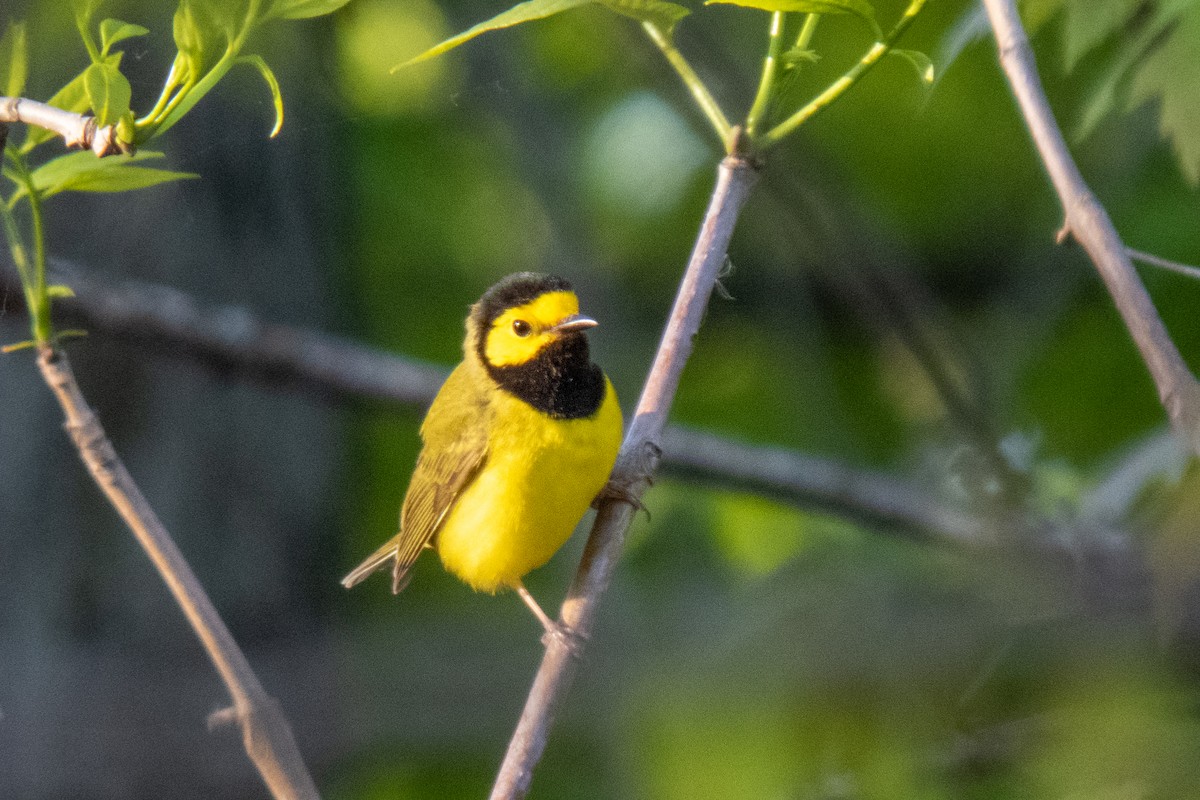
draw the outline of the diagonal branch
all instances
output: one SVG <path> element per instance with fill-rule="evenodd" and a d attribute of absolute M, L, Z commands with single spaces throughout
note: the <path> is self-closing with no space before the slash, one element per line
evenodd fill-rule
<path fill-rule="evenodd" d="M 218 717 L 235 719 L 241 726 L 245 748 L 276 800 L 317 800 L 319 794 L 299 754 L 291 730 L 276 700 L 267 694 L 187 563 L 117 455 L 99 421 L 81 393 L 64 353 L 46 345 L 39 351 L 38 364 L 47 385 L 51 388 L 65 415 L 65 427 L 90 474 L 139 541 L 183 611 L 229 691 L 234 707 Z"/>
<path fill-rule="evenodd" d="M 1104 209 L 1085 182 L 1068 149 L 1037 75 L 1034 57 L 1013 0 L 983 0 L 997 41 L 1000 63 L 1009 80 L 1034 142 L 1064 209 L 1064 234 L 1069 234 L 1084 248 L 1104 281 L 1150 373 L 1175 432 L 1200 454 L 1200 386 L 1189 370 L 1166 329 L 1131 262 L 1125 246 Z"/>
<path fill-rule="evenodd" d="M 633 419 L 626 434 L 613 476 L 614 493 L 602 502 L 574 580 L 560 612 L 560 621 L 577 634 L 579 638 L 551 637 L 491 794 L 492 800 L 523 798 L 528 791 L 534 770 L 544 750 L 555 715 L 574 676 L 582 644 L 591 631 L 596 610 L 614 572 L 630 524 L 658 464 L 667 416 L 720 270 L 726 260 L 728 246 L 736 221 L 758 174 L 749 160 L 732 154 L 721 162 L 713 195 Z"/>

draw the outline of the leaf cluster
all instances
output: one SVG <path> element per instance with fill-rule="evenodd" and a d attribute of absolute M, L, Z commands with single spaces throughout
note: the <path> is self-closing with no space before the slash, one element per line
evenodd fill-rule
<path fill-rule="evenodd" d="M 271 21 L 309 18 L 333 12 L 349 0 L 179 0 L 171 31 L 177 51 L 154 107 L 139 117 L 134 113 L 132 86 L 121 69 L 124 53 L 116 47 L 133 38 L 149 35 L 147 27 L 108 16 L 96 21 L 104 0 L 72 0 L 73 21 L 90 62 L 49 98 L 48 105 L 79 115 L 91 112 L 98 127 L 114 126 L 121 157 L 99 159 L 90 152 L 59 154 L 37 164 L 35 150 L 54 138 L 56 131 L 30 125 L 20 144 L 0 138 L 3 149 L 2 175 L 12 184 L 9 193 L 0 192 L 0 220 L 21 279 L 31 317 L 34 343 L 44 343 L 53 339 L 49 319 L 49 300 L 64 293 L 46 285 L 41 202 L 64 192 L 123 192 L 196 176 L 192 174 L 142 166 L 142 162 L 162 158 L 161 153 L 137 149 L 177 124 L 237 63 L 251 66 L 262 75 L 272 95 L 276 117 L 271 136 L 278 132 L 283 122 L 283 104 L 279 83 L 264 58 L 246 49 L 253 33 Z M 6 97 L 21 98 L 29 72 L 28 32 L 24 22 L 11 22 L 0 38 L 0 92 Z M 28 204 L 28 220 L 24 231 L 16 212 L 23 201 Z"/>
<path fill-rule="evenodd" d="M 693 12 L 686 7 L 666 0 L 526 0 L 443 41 L 392 69 L 394 71 L 436 57 L 482 34 L 553 16 L 585 5 L 598 4 L 618 14 L 636 20 L 689 88 L 692 96 L 728 152 L 752 150 L 761 153 L 775 144 L 840 96 L 884 55 L 895 54 L 912 64 L 922 81 L 928 85 L 933 83 L 933 62 L 921 52 L 893 49 L 893 45 L 923 7 L 926 0 L 912 0 L 891 31 L 885 33 L 878 22 L 874 7 L 868 0 L 706 0 L 705 5 L 726 4 L 771 13 L 768 38 L 768 51 L 756 96 L 743 123 L 734 128 L 710 91 L 674 44 L 674 28 Z M 811 42 L 819 18 L 829 14 L 854 16 L 862 21 L 870 32 L 872 43 L 847 73 L 798 109 L 778 113 L 784 96 L 804 66 L 820 59 Z M 788 15 L 805 16 L 797 31 L 790 21 Z"/>

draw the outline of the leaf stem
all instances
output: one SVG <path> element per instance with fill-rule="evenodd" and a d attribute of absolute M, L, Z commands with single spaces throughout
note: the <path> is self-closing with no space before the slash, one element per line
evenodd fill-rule
<path fill-rule="evenodd" d="M 644 21 L 642 25 L 644 31 L 659 49 L 689 90 L 700 109 L 707 118 L 726 150 L 732 146 L 732 128 L 726 116 L 708 89 L 679 50 L 675 46 L 669 34 L 664 32 L 659 26 L 652 22 Z"/>
<path fill-rule="evenodd" d="M 783 35 L 786 14 L 781 11 L 774 11 L 770 19 L 768 49 L 756 95 L 746 118 L 745 128 L 747 136 L 753 138 L 758 126 L 759 120 L 768 113 L 775 93 L 775 79 L 779 70 L 779 57 L 782 51 Z"/>
<path fill-rule="evenodd" d="M 925 4 L 927 0 L 911 0 L 901 18 L 886 36 L 872 45 L 856 64 L 797 112 L 762 136 L 759 141 L 764 150 L 777 144 L 822 110 L 832 104 L 877 63 L 892 47 L 897 40 L 912 23 Z"/>
<path fill-rule="evenodd" d="M 33 327 L 34 340 L 40 345 L 49 342 L 52 335 L 49 306 L 50 302 L 46 286 L 46 267 L 44 233 L 41 196 L 34 183 L 30 174 L 26 171 L 24 176 L 28 190 L 33 250 L 33 304 L 30 311 Z"/>
<path fill-rule="evenodd" d="M 821 17 L 821 13 L 809 12 L 806 17 L 795 44 L 795 48 L 799 50 L 807 50 Z"/>
<path fill-rule="evenodd" d="M 49 310 L 49 298 L 46 287 L 44 231 L 41 198 L 24 158 L 12 150 L 7 153 L 12 169 L 9 174 L 18 185 L 17 195 L 12 198 L 13 203 L 5 202 L 3 215 L 5 232 L 21 280 L 31 322 L 31 332 L 34 340 L 39 346 L 48 343 L 52 335 Z M 14 213 L 17 196 L 23 192 L 29 198 L 32 245 L 32 259 L 28 248 L 22 236 Z"/>

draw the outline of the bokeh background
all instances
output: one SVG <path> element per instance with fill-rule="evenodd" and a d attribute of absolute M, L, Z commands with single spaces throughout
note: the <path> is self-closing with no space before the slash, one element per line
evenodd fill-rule
<path fill-rule="evenodd" d="M 904 61 L 891 58 L 773 155 L 735 236 L 723 297 L 714 297 L 672 419 L 737 440 L 783 447 L 910 483 L 938 504 L 984 518 L 1000 546 L 953 545 L 809 505 L 666 476 L 652 488 L 533 786 L 533 798 L 1181 798 L 1200 793 L 1200 744 L 1195 475 L 1168 439 L 1153 387 L 1100 281 L 1077 247 L 1053 244 L 1061 216 L 986 39 L 972 39 L 968 1 L 932 0 L 903 45 L 930 53 L 940 74 L 926 89 Z M 566 275 L 602 325 L 591 338 L 595 353 L 632 409 L 712 185 L 720 149 L 660 56 L 631 21 L 596 6 L 481 38 L 437 60 L 390 75 L 390 67 L 504 7 L 474 0 L 355 0 L 332 17 L 268 27 L 255 44 L 280 77 L 288 117 L 272 140 L 270 95 L 253 69 L 237 70 L 159 143 L 170 167 L 202 178 L 118 196 L 62 196 L 49 205 L 48 246 L 63 273 L 172 302 L 153 285 L 182 291 L 236 329 L 247 317 L 327 333 L 447 368 L 459 358 L 465 308 L 499 277 L 522 268 Z M 337 580 L 391 532 L 417 448 L 421 409 L 330 396 L 317 387 L 263 380 L 143 334 L 95 330 L 68 347 L 86 395 L 272 693 L 281 701 L 325 798 L 476 798 L 487 792 L 540 657 L 539 628 L 515 597 L 474 595 L 427 558 L 399 598 L 381 577 L 346 593 Z M 265 798 L 234 731 L 206 732 L 204 718 L 226 702 L 221 685 L 150 565 L 86 477 L 60 426 L 60 414 L 26 350 L 0 359 L 0 796 L 19 798 Z M 1184 262 L 1200 263 L 1200 206 L 1148 104 L 1109 116 L 1072 148 L 1129 245 Z M 745 113 L 758 73 L 767 17 L 759 11 L 694 5 L 677 39 L 732 116 Z M 7 0 L 0 23 L 26 18 L 31 36 L 30 96 L 44 99 L 87 62 L 64 2 Z M 112 0 L 100 13 L 146 25 L 153 33 L 124 46 L 136 111 L 152 103 L 171 55 L 171 3 Z M 1061 16 L 1051 16 L 1034 39 L 1051 98 L 1069 132 L 1119 40 L 1065 71 Z M 1185 358 L 1196 364 L 1200 284 L 1153 269 L 1142 273 Z M 818 31 L 810 88 L 840 73 L 870 41 L 855 20 L 827 18 Z M 563 595 L 581 550 L 584 530 L 527 584 L 549 608 Z M 27 338 L 7 260 L 0 340 Z M 904 3 L 878 0 L 885 28 Z"/>

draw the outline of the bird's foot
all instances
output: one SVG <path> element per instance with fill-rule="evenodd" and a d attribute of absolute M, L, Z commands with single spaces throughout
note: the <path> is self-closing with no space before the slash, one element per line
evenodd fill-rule
<path fill-rule="evenodd" d="M 578 660 L 582 658 L 582 654 L 589 637 L 585 634 L 564 623 L 556 622 L 545 628 L 545 632 L 541 638 L 543 645 L 548 648 L 557 642 L 566 648 L 573 658 Z"/>
<path fill-rule="evenodd" d="M 598 511 L 602 503 L 608 500 L 615 500 L 629 504 L 637 511 L 645 512 L 648 519 L 651 513 L 642 502 L 633 482 L 613 477 L 601 490 L 592 501 L 591 506 Z M 650 479 L 646 483 L 653 483 Z"/>

